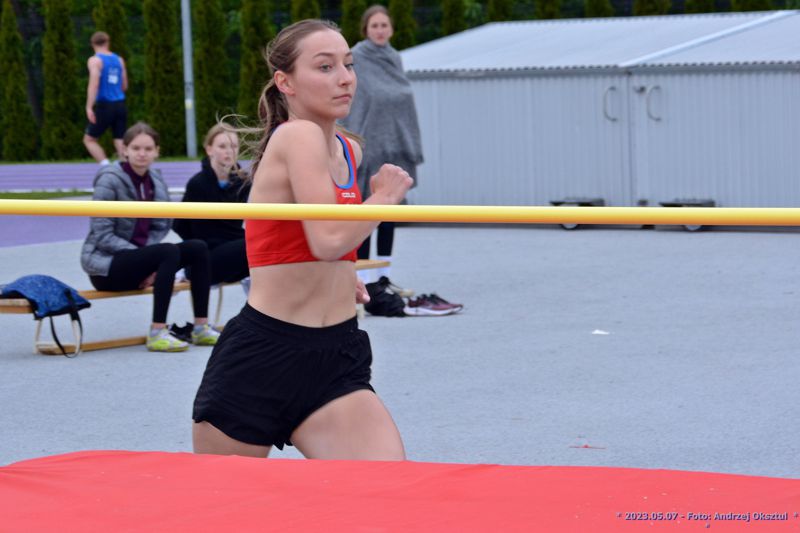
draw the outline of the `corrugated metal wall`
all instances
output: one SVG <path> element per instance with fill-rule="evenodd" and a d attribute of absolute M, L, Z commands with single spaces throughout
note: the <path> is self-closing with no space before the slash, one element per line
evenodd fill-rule
<path fill-rule="evenodd" d="M 635 73 L 630 81 L 635 90 L 631 99 L 632 137 L 634 144 L 634 180 L 637 198 L 646 199 L 653 205 L 678 198 L 712 198 L 719 206 L 788 207 L 800 206 L 800 71 L 741 70 L 737 71 L 662 72 L 643 75 Z"/>
<path fill-rule="evenodd" d="M 419 186 L 410 198 L 418 204 L 541 205 L 570 196 L 595 196 L 604 198 L 613 205 L 628 205 L 632 199 L 632 189 L 628 177 L 628 110 L 623 76 L 603 75 L 599 76 L 551 76 L 488 78 L 460 78 L 413 80 L 413 84 L 420 122 L 426 163 L 419 167 Z"/>
<path fill-rule="evenodd" d="M 800 206 L 800 71 L 759 70 L 729 71 L 652 71 L 648 73 L 489 77 L 444 77 L 412 80 L 420 119 L 426 163 L 419 167 L 419 186 L 409 198 L 417 204 L 542 205 L 568 197 L 601 197 L 610 205 L 635 205 L 642 199 L 652 205 L 680 198 L 712 199 L 722 206 Z"/>

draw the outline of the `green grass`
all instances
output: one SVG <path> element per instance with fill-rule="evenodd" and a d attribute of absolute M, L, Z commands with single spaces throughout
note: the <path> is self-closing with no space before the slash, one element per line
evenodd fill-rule
<path fill-rule="evenodd" d="M 49 199 L 91 195 L 85 191 L 73 190 L 67 191 L 44 191 L 22 192 L 0 192 L 0 199 Z"/>

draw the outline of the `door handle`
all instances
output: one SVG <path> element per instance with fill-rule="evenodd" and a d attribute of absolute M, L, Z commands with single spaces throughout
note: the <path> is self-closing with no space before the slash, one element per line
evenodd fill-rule
<path fill-rule="evenodd" d="M 614 92 L 618 89 L 614 86 L 610 86 L 604 91 L 603 102 L 603 113 L 606 119 L 615 123 L 618 119 L 617 117 L 613 117 L 609 112 L 609 99 L 611 92 Z"/>
<path fill-rule="evenodd" d="M 661 87 L 658 85 L 648 87 L 645 94 L 646 102 L 646 111 L 649 118 L 655 121 L 661 121 L 662 119 L 661 117 L 654 114 L 651 107 L 651 97 L 653 92 L 657 90 L 661 92 Z"/>

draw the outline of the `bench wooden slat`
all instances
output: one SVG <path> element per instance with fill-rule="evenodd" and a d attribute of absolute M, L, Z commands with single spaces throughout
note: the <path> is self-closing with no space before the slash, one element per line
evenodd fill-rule
<path fill-rule="evenodd" d="M 11 314 L 29 314 L 34 311 L 28 301 L 23 299 L 0 299 L 0 313 Z"/>
<path fill-rule="evenodd" d="M 386 267 L 390 266 L 390 261 L 382 260 L 364 259 L 360 259 L 356 261 L 355 270 L 366 270 L 370 269 Z"/>
<path fill-rule="evenodd" d="M 82 351 L 90 351 L 145 344 L 147 338 L 143 336 L 130 337 L 82 343 Z M 88 300 L 94 300 L 111 298 L 152 294 L 154 290 L 150 287 L 142 290 L 122 291 L 107 291 L 89 290 L 79 291 L 79 294 Z M 20 298 L 4 299 L 0 298 L 0 314 L 33 314 L 33 308 L 27 300 Z M 358 260 L 355 266 L 356 270 L 365 270 L 390 266 L 390 261 L 376 260 Z M 62 355 L 60 350 L 55 344 L 37 343 L 36 348 L 37 352 L 46 355 Z M 185 291 L 190 289 L 190 282 L 178 282 L 173 287 L 173 292 Z M 66 352 L 75 352 L 74 344 L 63 344 Z M 216 325 L 217 329 L 221 329 L 222 325 Z M 235 282 L 223 285 L 239 284 Z M 220 303 L 222 295 L 220 286 Z"/>
<path fill-rule="evenodd" d="M 152 286 L 147 288 L 127 291 L 110 291 L 88 290 L 79 291 L 79 294 L 88 300 L 92 300 L 119 297 L 152 294 L 153 290 Z M 188 290 L 190 289 L 190 282 L 179 282 L 174 284 L 173 288 L 173 292 L 178 292 Z"/>
<path fill-rule="evenodd" d="M 82 343 L 82 352 L 93 351 L 122 347 L 142 345 L 146 343 L 146 336 L 137 336 L 135 337 L 130 337 Z M 47 355 L 61 356 L 62 354 L 57 345 L 41 343 L 35 346 L 40 354 Z M 69 353 L 75 352 L 75 344 L 65 343 L 63 348 Z"/>
<path fill-rule="evenodd" d="M 85 290 L 79 291 L 79 294 L 88 300 L 94 300 L 128 296 L 132 296 L 152 294 L 153 288 L 149 287 L 145 289 L 126 291 L 113 291 Z M 16 314 L 33 313 L 32 309 L 29 303 L 24 299 L 0 299 L 0 313 L 12 313 Z M 356 270 L 364 270 L 385 267 L 391 265 L 389 261 L 376 260 L 367 259 L 356 261 Z M 190 282 L 178 282 L 173 287 L 173 292 L 177 292 L 190 290 Z"/>
<path fill-rule="evenodd" d="M 88 290 L 78 291 L 80 295 L 89 300 L 94 300 L 119 297 L 153 294 L 152 286 L 145 289 L 126 291 L 108 291 Z M 25 299 L 0 299 L 0 313 L 13 314 L 18 314 L 33 313 L 33 309 L 29 302 Z M 190 289 L 190 284 L 187 282 L 179 282 L 174 285 L 173 292 L 185 291 Z"/>

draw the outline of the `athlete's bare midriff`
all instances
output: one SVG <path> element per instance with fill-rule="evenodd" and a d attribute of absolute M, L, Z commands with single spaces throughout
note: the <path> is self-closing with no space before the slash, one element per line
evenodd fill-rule
<path fill-rule="evenodd" d="M 248 303 L 257 310 L 279 320 L 309 327 L 324 327 L 340 323 L 355 316 L 355 287 L 356 279 L 354 263 L 350 261 L 334 261 L 328 262 L 318 261 L 314 262 L 262 266 L 251 269 L 251 287 Z"/>

